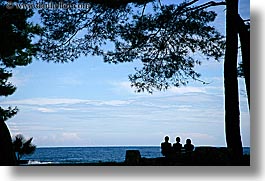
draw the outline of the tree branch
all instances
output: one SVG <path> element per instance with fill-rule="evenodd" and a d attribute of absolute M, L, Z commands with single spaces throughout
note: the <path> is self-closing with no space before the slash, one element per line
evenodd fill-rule
<path fill-rule="evenodd" d="M 148 3 L 145 3 L 142 11 L 141 18 L 142 19 L 145 11 L 146 5 Z"/>
<path fill-rule="evenodd" d="M 191 9 L 188 10 L 200 10 L 205 9 L 211 7 L 223 5 L 226 5 L 226 2 L 224 1 L 217 2 L 213 1 L 209 1 L 211 2 L 208 2 L 204 4 L 197 6 Z"/>

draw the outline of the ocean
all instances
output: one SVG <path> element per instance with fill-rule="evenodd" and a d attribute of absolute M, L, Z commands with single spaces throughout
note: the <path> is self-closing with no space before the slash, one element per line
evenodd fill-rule
<path fill-rule="evenodd" d="M 149 158 L 155 158 L 163 156 L 160 151 L 160 147 L 156 146 L 141 146 L 137 147 L 129 146 L 125 146 L 123 147 L 57 147 L 41 148 L 37 148 L 33 155 L 26 155 L 22 157 L 22 160 L 29 160 L 29 164 L 71 164 L 88 163 L 111 162 L 121 162 L 125 161 L 126 150 L 139 150 L 142 157 Z M 244 154 L 250 154 L 250 147 L 243 147 Z"/>

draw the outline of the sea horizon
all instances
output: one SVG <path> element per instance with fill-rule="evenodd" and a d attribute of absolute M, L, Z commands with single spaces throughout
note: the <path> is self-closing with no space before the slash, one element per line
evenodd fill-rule
<path fill-rule="evenodd" d="M 77 147 L 75 148 L 91 147 L 160 147 L 160 145 L 76 145 L 74 146 L 37 146 L 37 148 L 72 148 Z M 212 147 L 221 148 L 226 147 L 228 146 L 212 145 L 193 145 L 196 147 L 194 148 L 199 147 Z M 249 148 L 252 146 L 243 146 L 243 148 Z"/>
<path fill-rule="evenodd" d="M 33 165 L 46 164 L 77 164 L 94 163 L 113 162 L 120 163 L 125 161 L 126 153 L 127 150 L 138 150 L 142 158 L 157 158 L 162 157 L 160 146 L 91 146 L 87 147 L 38 147 L 35 152 L 31 155 L 27 155 L 23 156 L 22 160 L 29 160 L 28 165 L 35 164 Z M 250 147 L 243 147 L 243 151 L 245 155 L 250 155 Z M 201 146 L 196 146 L 195 149 L 199 147 Z M 210 146 L 213 147 L 215 146 Z"/>

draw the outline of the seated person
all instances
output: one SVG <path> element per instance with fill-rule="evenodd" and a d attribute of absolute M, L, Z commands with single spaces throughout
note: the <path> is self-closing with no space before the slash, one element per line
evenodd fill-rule
<path fill-rule="evenodd" d="M 180 142 L 180 137 L 176 137 L 176 143 L 173 144 L 173 152 L 176 153 L 181 153 L 182 145 Z"/>
<path fill-rule="evenodd" d="M 170 142 L 169 144 L 169 138 L 167 135 L 165 138 L 165 142 L 161 143 L 161 152 L 163 156 L 168 157 L 171 155 L 172 151 L 172 146 Z"/>
<path fill-rule="evenodd" d="M 191 139 L 187 139 L 186 142 L 186 144 L 184 146 L 186 152 L 192 152 L 194 150 L 194 146 L 191 142 Z"/>

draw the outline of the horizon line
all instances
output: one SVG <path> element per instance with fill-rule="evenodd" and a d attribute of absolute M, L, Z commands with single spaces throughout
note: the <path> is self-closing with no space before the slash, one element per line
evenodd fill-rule
<path fill-rule="evenodd" d="M 101 148 L 106 147 L 160 147 L 160 145 L 84 145 L 86 146 L 82 145 L 76 145 L 74 146 L 37 146 L 37 148 L 81 148 L 92 147 L 90 148 L 95 147 L 103 147 Z M 193 145 L 196 147 L 226 147 L 228 146 L 220 145 Z M 241 146 L 244 148 L 251 148 L 251 146 Z"/>

